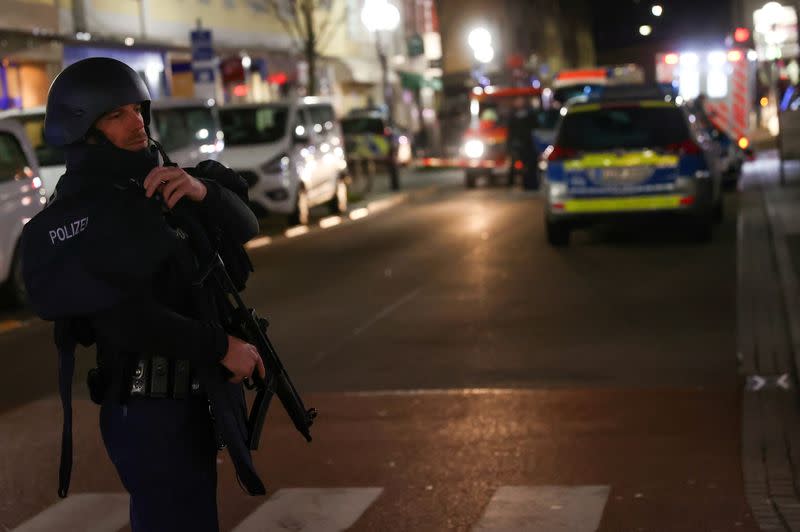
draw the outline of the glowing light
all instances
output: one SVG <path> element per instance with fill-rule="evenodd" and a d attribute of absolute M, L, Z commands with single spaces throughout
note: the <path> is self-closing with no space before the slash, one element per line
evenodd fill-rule
<path fill-rule="evenodd" d="M 727 55 L 727 57 L 728 61 L 733 62 L 737 62 L 741 60 L 743 56 L 742 52 L 739 50 L 730 50 Z"/>
<path fill-rule="evenodd" d="M 398 8 L 386 0 L 367 0 L 361 12 L 361 21 L 370 32 L 385 31 L 394 31 L 398 26 L 400 22 L 400 14 Z"/>
<path fill-rule="evenodd" d="M 196 136 L 197 138 L 202 140 L 208 138 L 210 133 L 208 129 L 204 128 L 197 131 Z"/>
<path fill-rule="evenodd" d="M 135 41 L 136 40 L 132 37 L 126 37 L 124 40 L 124 44 L 129 47 L 134 45 Z"/>
<path fill-rule="evenodd" d="M 487 48 L 491 48 L 492 44 L 492 37 L 490 32 L 486 28 L 481 27 L 471 30 L 468 36 L 468 45 L 475 51 Z"/>
<path fill-rule="evenodd" d="M 464 152 L 468 157 L 473 158 L 480 158 L 484 154 L 485 148 L 484 143 L 481 141 L 476 139 L 472 139 L 467 141 L 464 145 Z"/>
<path fill-rule="evenodd" d="M 241 63 L 243 68 L 245 69 L 249 69 L 250 68 L 252 64 L 252 60 L 250 56 L 248 55 L 244 55 L 241 59 Z"/>
<path fill-rule="evenodd" d="M 765 107 L 769 104 L 769 100 L 767 97 L 763 97 L 760 99 L 760 103 L 761 107 Z"/>
<path fill-rule="evenodd" d="M 754 62 L 758 60 L 758 52 L 754 50 L 749 50 L 747 53 L 747 59 L 752 62 Z"/>
<path fill-rule="evenodd" d="M 482 63 L 490 63 L 494 58 L 495 53 L 493 48 L 487 47 L 488 48 L 479 49 L 474 51 L 474 55 L 476 60 Z"/>
<path fill-rule="evenodd" d="M 741 137 L 738 142 L 739 147 L 743 150 L 748 148 L 750 144 L 749 140 L 745 137 Z"/>
<path fill-rule="evenodd" d="M 562 107 L 559 112 L 561 116 L 566 116 L 568 111 L 566 107 Z"/>
<path fill-rule="evenodd" d="M 746 28 L 741 27 L 736 29 L 734 32 L 734 41 L 741 43 L 747 41 L 750 37 L 750 31 Z"/>
<path fill-rule="evenodd" d="M 32 202 L 32 200 L 30 196 L 26 196 L 22 198 L 21 203 L 23 206 L 27 206 L 31 204 Z"/>
<path fill-rule="evenodd" d="M 666 54 L 664 58 L 664 62 L 669 65 L 674 65 L 678 64 L 679 60 L 679 58 L 678 54 L 672 53 L 668 53 L 670 54 Z"/>
<path fill-rule="evenodd" d="M 649 36 L 652 32 L 652 27 L 648 25 L 643 25 L 639 27 L 639 33 L 643 36 Z"/>
<path fill-rule="evenodd" d="M 295 134 L 296 136 L 301 137 L 305 135 L 305 127 L 301 125 L 298 125 L 295 129 Z"/>
<path fill-rule="evenodd" d="M 659 17 L 663 14 L 663 10 L 662 6 L 658 5 L 653 5 L 651 8 L 651 12 L 653 16 Z"/>
<path fill-rule="evenodd" d="M 698 55 L 693 52 L 687 52 L 680 55 L 680 61 L 681 65 L 685 65 L 690 66 L 697 65 L 699 61 Z"/>
<path fill-rule="evenodd" d="M 715 66 L 723 65 L 726 61 L 726 55 L 724 51 L 713 51 L 708 54 L 708 63 L 711 65 L 717 65 Z"/>
<path fill-rule="evenodd" d="M 249 87 L 247 85 L 243 84 L 239 84 L 233 87 L 233 94 L 238 97 L 243 97 L 247 95 L 249 91 Z"/>
<path fill-rule="evenodd" d="M 42 181 L 40 177 L 34 177 L 32 181 L 32 184 L 35 189 L 37 189 L 41 187 L 42 185 Z"/>

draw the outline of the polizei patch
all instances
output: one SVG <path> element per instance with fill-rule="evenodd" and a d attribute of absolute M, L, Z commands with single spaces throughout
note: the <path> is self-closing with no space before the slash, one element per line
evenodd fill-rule
<path fill-rule="evenodd" d="M 56 240 L 63 242 L 74 237 L 85 230 L 88 224 L 88 217 L 83 218 L 64 225 L 55 229 L 49 230 L 49 235 L 51 239 L 51 244 L 55 244 Z"/>

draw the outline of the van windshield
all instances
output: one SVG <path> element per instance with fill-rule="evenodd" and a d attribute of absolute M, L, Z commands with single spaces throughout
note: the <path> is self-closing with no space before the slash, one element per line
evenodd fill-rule
<path fill-rule="evenodd" d="M 203 106 L 185 107 L 165 109 L 155 109 L 152 114 L 155 119 L 157 129 L 161 143 L 167 152 L 198 144 L 214 143 L 216 139 L 217 126 L 211 109 Z"/>
<path fill-rule="evenodd" d="M 288 108 L 279 104 L 253 108 L 220 109 L 220 121 L 227 145 L 243 145 L 269 143 L 277 141 L 286 135 L 287 128 Z"/>
<path fill-rule="evenodd" d="M 43 133 L 44 125 L 44 115 L 20 116 L 20 121 L 24 128 L 26 135 L 34 149 L 40 167 L 57 166 L 62 166 L 66 164 L 64 152 L 62 149 L 50 146 L 45 142 Z"/>

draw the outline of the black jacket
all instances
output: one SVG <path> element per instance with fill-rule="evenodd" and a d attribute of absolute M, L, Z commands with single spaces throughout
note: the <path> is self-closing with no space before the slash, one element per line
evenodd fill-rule
<path fill-rule="evenodd" d="M 23 272 L 32 308 L 44 319 L 55 321 L 55 333 L 59 354 L 59 385 L 64 411 L 59 495 L 66 496 L 71 473 L 71 379 L 74 366 L 74 349 L 78 342 L 88 345 L 97 341 L 98 358 L 111 377 L 107 397 L 124 401 L 129 384 L 127 379 L 131 366 L 140 355 L 156 355 L 188 360 L 199 371 L 216 416 L 215 428 L 226 442 L 240 480 L 251 494 L 265 493 L 245 443 L 247 413 L 242 386 L 228 383 L 218 360 L 227 352 L 227 334 L 221 326 L 214 291 L 204 284 L 193 284 L 199 273 L 200 261 L 178 227 L 179 216 L 164 211 L 158 199 L 146 199 L 139 183 L 158 162 L 153 152 L 131 153 L 111 147 L 84 145 L 67 152 L 67 173 L 61 178 L 53 199 L 44 210 L 26 225 L 23 235 Z M 179 211 L 198 221 L 225 261 L 237 270 L 230 274 L 242 288 L 249 265 L 242 244 L 258 233 L 258 222 L 246 204 L 247 186 L 236 173 L 213 161 L 207 161 L 188 171 L 203 181 L 209 192 L 199 205 L 182 199 Z"/>

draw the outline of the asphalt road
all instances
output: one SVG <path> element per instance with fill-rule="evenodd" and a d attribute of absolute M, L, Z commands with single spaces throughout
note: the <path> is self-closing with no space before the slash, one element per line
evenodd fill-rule
<path fill-rule="evenodd" d="M 256 269 L 245 298 L 271 320 L 270 335 L 307 404 L 320 410 L 313 443 L 305 445 L 275 405 L 257 459 L 272 496 L 267 502 L 240 494 L 225 455 L 221 455 L 220 500 L 222 528 L 242 530 L 300 529 L 311 513 L 329 524 L 316 529 L 393 530 L 595 530 L 756 530 L 744 497 L 740 461 L 740 397 L 735 354 L 735 196 L 728 197 L 726 218 L 709 245 L 693 243 L 683 227 L 672 222 L 577 232 L 569 249 L 551 249 L 544 240 L 541 199 L 532 194 L 504 188 L 463 190 L 457 174 L 415 174 L 417 192 L 404 202 L 360 218 L 291 238 L 279 237 L 251 252 Z M 50 343 L 50 325 L 6 312 L 5 318 L 24 322 L 0 334 L 0 351 L 8 362 L 0 378 L 0 529 L 53 512 L 60 417 L 55 391 L 55 355 Z M 110 493 L 122 491 L 99 441 L 95 406 L 79 398 L 76 407 L 76 458 L 72 493 Z M 79 373 L 91 365 L 91 354 L 85 354 Z"/>

